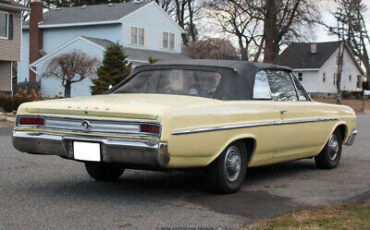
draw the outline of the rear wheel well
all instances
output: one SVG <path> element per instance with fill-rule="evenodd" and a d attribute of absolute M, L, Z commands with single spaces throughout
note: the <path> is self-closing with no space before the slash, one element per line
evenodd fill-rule
<path fill-rule="evenodd" d="M 244 139 L 238 140 L 244 144 L 247 150 L 247 151 L 248 156 L 247 161 L 249 165 L 249 162 L 255 150 L 256 144 L 256 143 L 255 139 L 251 138 L 248 138 Z"/>
<path fill-rule="evenodd" d="M 335 130 L 335 131 L 338 130 L 340 131 L 341 136 L 341 140 L 343 141 L 347 134 L 347 132 L 348 130 L 346 125 L 342 124 L 343 125 L 339 125 Z"/>

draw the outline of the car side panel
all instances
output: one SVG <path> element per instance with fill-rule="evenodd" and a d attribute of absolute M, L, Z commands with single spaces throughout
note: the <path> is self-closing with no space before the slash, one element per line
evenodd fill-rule
<path fill-rule="evenodd" d="M 321 108 L 318 108 L 313 102 L 307 101 L 306 102 L 300 101 L 283 102 L 277 101 L 276 103 L 280 110 L 285 112 L 281 114 L 282 122 L 292 122 L 292 125 L 286 125 L 280 130 L 279 134 L 281 141 L 279 149 L 274 156 L 275 158 L 290 159 L 300 158 L 312 156 L 312 153 L 319 151 L 318 149 L 322 146 L 332 127 L 335 121 L 336 117 L 334 117 Z M 294 124 L 294 122 L 303 122 L 301 123 Z"/>
<path fill-rule="evenodd" d="M 170 111 L 163 116 L 162 125 L 163 123 L 162 139 L 169 143 L 170 162 L 168 167 L 197 167 L 206 166 L 216 159 L 229 144 L 236 140 L 251 138 L 255 140 L 256 145 L 249 163 L 250 167 L 270 164 L 317 155 L 324 146 L 330 134 L 341 122 L 353 130 L 354 114 L 351 110 L 343 106 L 330 105 L 313 102 L 302 104 L 286 102 L 291 111 L 297 111 L 295 116 L 287 116 L 287 121 L 307 120 L 335 118 L 339 119 L 323 122 L 315 122 L 284 124 L 275 125 L 281 121 L 278 104 L 273 101 L 249 101 L 247 102 L 226 102 L 220 105 L 214 106 L 194 108 L 190 110 L 182 110 Z M 238 127 L 242 128 L 228 129 L 219 129 L 208 131 L 181 134 L 181 132 L 189 131 L 206 130 L 210 128 Z M 257 124 L 266 124 L 260 126 Z"/>
<path fill-rule="evenodd" d="M 173 135 L 172 133 L 180 131 L 205 129 L 210 128 L 235 127 L 266 123 L 267 122 L 271 123 L 276 122 L 280 119 L 274 102 L 255 102 L 251 101 L 247 103 L 242 101 L 233 101 L 231 102 L 226 102 L 219 106 L 206 107 L 184 111 L 180 111 L 172 112 L 164 116 L 163 127 L 170 127 L 169 130 L 164 130 L 163 133 L 168 138 L 169 150 L 171 156 L 170 167 L 185 166 L 204 166 L 210 163 L 231 143 L 236 140 L 250 138 L 257 140 L 258 152 L 253 159 L 256 161 L 263 161 L 270 160 L 276 148 L 277 141 L 274 134 L 279 131 L 279 127 L 274 126 L 240 128 L 222 130 L 187 134 Z M 175 158 L 188 158 L 188 161 L 182 160 L 179 166 Z M 193 156 L 204 158 L 201 162 L 192 160 Z"/>

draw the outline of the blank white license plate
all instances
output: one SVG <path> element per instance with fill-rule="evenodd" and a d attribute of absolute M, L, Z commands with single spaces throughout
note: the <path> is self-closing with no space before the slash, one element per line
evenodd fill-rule
<path fill-rule="evenodd" d="M 93 161 L 97 162 L 101 161 L 100 143 L 79 142 L 75 141 L 77 142 L 73 142 L 74 154 L 74 159 L 78 160 L 87 161 Z"/>

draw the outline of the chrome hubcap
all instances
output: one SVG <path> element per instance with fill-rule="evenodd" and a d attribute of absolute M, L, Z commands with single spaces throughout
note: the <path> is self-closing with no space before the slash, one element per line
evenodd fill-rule
<path fill-rule="evenodd" d="M 330 158 L 332 161 L 336 159 L 337 158 L 340 147 L 339 141 L 336 135 L 332 134 L 329 140 L 328 145 L 328 150 Z"/>
<path fill-rule="evenodd" d="M 227 179 L 232 182 L 238 179 L 239 176 L 241 171 L 241 155 L 239 150 L 236 146 L 232 146 L 227 149 L 225 161 L 225 170 Z"/>

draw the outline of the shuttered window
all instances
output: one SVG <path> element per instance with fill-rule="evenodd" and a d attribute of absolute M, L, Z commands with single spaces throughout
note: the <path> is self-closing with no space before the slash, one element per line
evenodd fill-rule
<path fill-rule="evenodd" d="M 9 14 L 9 25 L 8 38 L 9 40 L 13 40 L 14 30 L 13 14 Z"/>
<path fill-rule="evenodd" d="M 162 39 L 162 48 L 174 50 L 175 48 L 175 34 L 173 33 L 163 32 Z"/>
<path fill-rule="evenodd" d="M 0 38 L 3 39 L 8 39 L 9 31 L 9 14 L 5 12 L 0 12 Z"/>
<path fill-rule="evenodd" d="M 145 43 L 145 34 L 144 29 L 140 28 L 138 28 L 138 39 L 139 37 L 138 42 L 139 45 L 144 45 Z"/>
<path fill-rule="evenodd" d="M 175 46 L 175 35 L 173 33 L 169 33 L 169 49 L 172 49 L 173 50 Z"/>
<path fill-rule="evenodd" d="M 131 27 L 131 44 L 138 45 L 140 45 L 144 46 L 145 44 L 145 30 L 142 28 L 135 27 Z"/>

